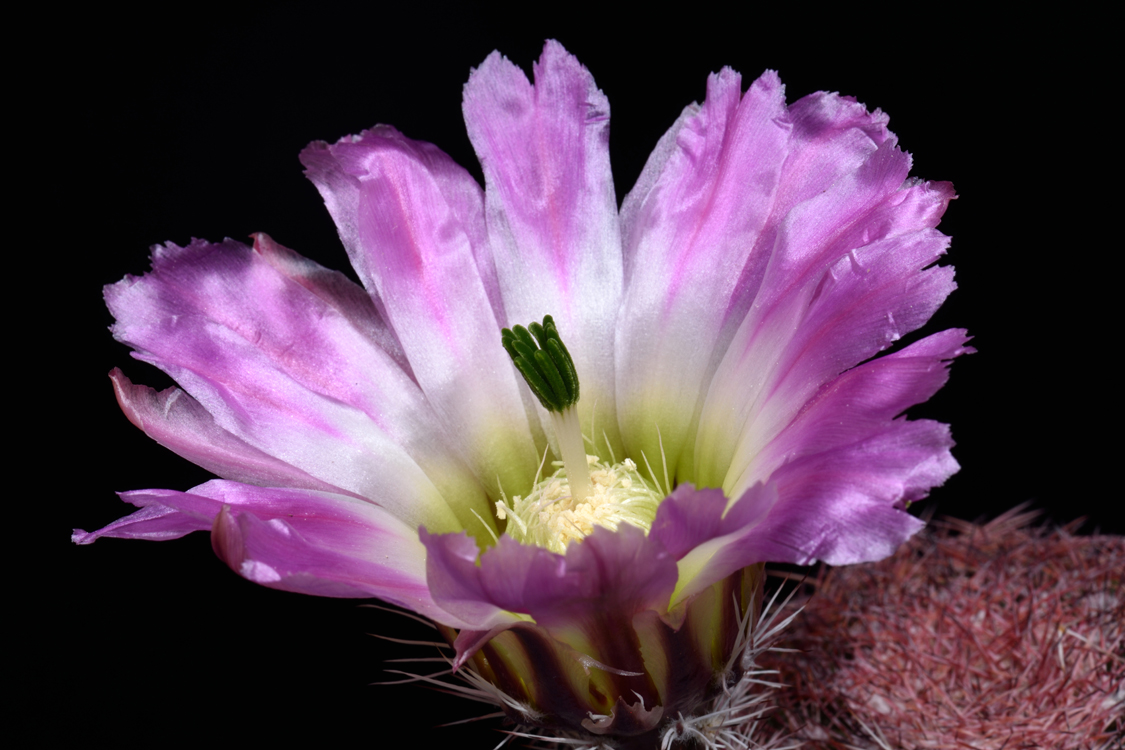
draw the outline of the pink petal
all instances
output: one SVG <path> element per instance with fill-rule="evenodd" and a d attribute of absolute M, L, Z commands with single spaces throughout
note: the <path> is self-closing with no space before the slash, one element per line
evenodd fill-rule
<path fill-rule="evenodd" d="M 130 421 L 159 443 L 192 462 L 226 479 L 255 484 L 304 488 L 348 494 L 252 446 L 217 425 L 211 415 L 194 399 L 179 388 L 171 388 L 158 392 L 146 386 L 133 384 L 116 368 L 110 373 L 119 405 Z"/>
<path fill-rule="evenodd" d="M 661 543 L 678 562 L 678 578 L 676 590 L 671 601 L 672 607 L 750 564 L 771 560 L 761 546 L 742 543 L 746 536 L 768 516 L 779 500 L 775 485 L 756 484 L 733 503 L 718 489 L 696 489 L 688 483 L 677 488 L 659 507 L 649 536 Z"/>
<path fill-rule="evenodd" d="M 845 176 L 859 169 L 878 148 L 895 137 L 887 129 L 888 117 L 878 109 L 871 113 L 853 98 L 833 93 L 817 92 L 806 96 L 791 105 L 788 112 L 791 128 L 791 152 L 786 161 L 773 212 L 773 232 L 794 207 L 818 195 Z M 762 238 L 772 245 L 772 233 Z"/>
<path fill-rule="evenodd" d="M 620 660 L 628 658 L 606 643 L 605 618 L 619 618 L 630 623 L 634 614 L 649 609 L 664 612 L 677 578 L 675 560 L 656 539 L 649 540 L 641 530 L 625 524 L 615 532 L 599 527 L 580 543 L 571 543 L 565 557 L 534 546 L 524 546 L 506 536 L 494 547 L 481 554 L 479 564 L 466 536 L 421 534 L 429 553 L 428 578 L 436 603 L 457 617 L 482 623 L 474 629 L 483 631 L 501 624 L 498 617 L 504 611 L 527 614 L 559 639 L 572 645 L 582 641 L 595 649 L 603 647 L 615 653 L 585 653 L 618 669 L 632 669 Z M 458 653 L 458 661 L 462 663 L 469 653 Z M 472 639 L 479 646 L 481 638 Z"/>
<path fill-rule="evenodd" d="M 759 485 L 732 504 L 720 489 L 710 488 L 697 489 L 688 483 L 680 486 L 660 504 L 649 535 L 659 541 L 674 559 L 679 560 L 701 545 L 715 538 L 728 535 L 758 521 L 766 515 L 776 502 L 776 495 Z"/>
<path fill-rule="evenodd" d="M 463 109 L 469 136 L 481 162 L 486 180 L 485 204 L 489 234 L 509 325 L 541 320 L 546 313 L 552 315 L 581 375 L 582 399 L 578 408 L 584 425 L 606 435 L 616 454 L 623 456 L 615 413 L 614 332 L 621 292 L 622 264 L 616 205 L 608 154 L 609 103 L 587 70 L 555 41 L 548 41 L 536 66 L 533 86 L 519 68 L 494 51 L 472 74 L 464 90 Z"/>
<path fill-rule="evenodd" d="M 376 310 L 368 293 L 340 272 L 328 269 L 275 242 L 269 235 L 260 232 L 253 235 L 255 254 L 284 276 L 292 280 L 323 300 L 331 308 L 345 317 L 352 327 L 383 351 L 409 375 L 413 375 L 396 333 Z"/>
<path fill-rule="evenodd" d="M 840 259 L 822 278 L 798 328 L 773 369 L 771 383 L 750 410 L 748 420 L 753 420 L 753 428 L 744 430 L 731 463 L 731 473 L 740 472 L 794 416 L 794 405 L 806 404 L 819 386 L 843 371 L 868 358 L 926 322 L 955 287 L 952 267 L 922 268 L 933 263 L 948 243 L 948 238 L 932 229 L 874 243 Z"/>
<path fill-rule="evenodd" d="M 168 490 L 150 490 L 122 493 L 122 498 L 142 509 L 94 533 L 76 531 L 74 541 L 85 544 L 102 537 L 168 539 L 197 530 L 212 529 L 212 544 L 218 556 L 243 577 L 260 584 L 289 591 L 335 597 L 379 597 L 456 628 L 467 625 L 434 605 L 425 580 L 425 551 L 415 531 L 377 505 L 342 495 L 305 490 L 266 488 L 215 479 L 185 493 Z"/>
<path fill-rule="evenodd" d="M 910 166 L 908 158 L 887 141 L 857 170 L 814 198 L 796 207 L 779 230 L 774 254 L 752 308 L 741 325 L 713 379 L 701 416 L 696 452 L 699 481 L 719 485 L 737 496 L 750 483 L 734 483 L 754 454 L 772 439 L 820 386 L 924 323 L 954 287 L 951 270 L 941 267 L 922 272 L 944 252 L 948 239 L 932 229 L 953 194 L 947 183 L 902 183 Z"/>
<path fill-rule="evenodd" d="M 182 537 L 191 532 L 211 529 L 211 521 L 208 515 L 185 512 L 161 502 L 166 498 L 179 493 L 173 491 L 154 490 L 140 493 L 122 493 L 120 497 L 142 508 L 94 532 L 75 529 L 72 534 L 72 542 L 81 545 L 90 544 L 103 537 L 164 541 Z"/>
<path fill-rule="evenodd" d="M 450 434 L 456 435 L 476 476 L 497 495 L 500 486 L 508 492 L 527 493 L 538 462 L 515 371 L 500 343 L 500 328 L 474 256 L 488 254 L 482 192 L 470 175 L 434 146 L 407 139 L 392 128 L 382 126 L 331 145 L 316 142 L 301 154 L 308 175 L 324 196 L 358 274 L 397 333 L 422 391 Z"/>
<path fill-rule="evenodd" d="M 950 360 L 975 350 L 965 345 L 969 338 L 963 329 L 950 329 L 927 337 L 895 353 L 873 360 L 846 372 L 825 386 L 804 404 L 799 415 L 765 447 L 748 466 L 747 472 L 757 476 L 770 475 L 786 463 L 799 457 L 831 450 L 889 428 L 893 420 L 911 406 L 926 401 L 948 381 Z"/>
<path fill-rule="evenodd" d="M 973 350 L 965 346 L 965 331 L 951 330 L 930 336 L 903 350 L 852 369 L 823 389 L 751 465 L 740 483 L 753 482 L 766 475 L 777 487 L 780 501 L 746 544 L 767 544 L 770 560 L 805 564 L 819 558 L 835 565 L 874 560 L 887 556 L 923 524 L 902 510 L 904 502 L 919 500 L 959 469 L 950 452 L 953 442 L 945 425 L 926 420 L 893 419 L 911 405 L 928 399 L 948 379 L 948 360 Z"/>
<path fill-rule="evenodd" d="M 647 542 L 644 532 L 625 523 L 615 533 L 598 526 L 583 542 L 569 545 L 565 557 L 520 545 L 511 540 L 485 552 L 481 558 L 481 581 L 490 598 L 506 609 L 528 613 L 544 627 L 562 626 L 576 617 L 593 617 L 599 610 L 608 609 L 631 613 L 664 607 L 675 579 L 675 568 L 671 556 L 658 545 Z"/>
<path fill-rule="evenodd" d="M 650 533 L 678 562 L 680 574 L 673 605 L 747 565 L 764 561 L 808 564 L 820 558 L 834 565 L 864 562 L 885 557 L 923 525 L 902 509 L 903 502 L 920 499 L 959 468 L 948 451 L 952 445 L 946 426 L 928 421 L 909 422 L 893 418 L 912 405 L 930 398 L 947 380 L 949 360 L 967 352 L 965 331 L 953 330 L 936 334 L 892 355 L 869 362 L 842 375 L 807 404 L 798 419 L 767 446 L 740 483 L 757 482 L 730 504 L 722 491 L 681 485 L 660 505 Z"/>
<path fill-rule="evenodd" d="M 117 319 L 114 336 L 138 350 L 135 356 L 164 368 L 211 415 L 216 426 L 254 448 L 330 486 L 378 502 L 413 527 L 422 523 L 433 529 L 454 530 L 479 523 L 468 509 L 475 505 L 482 517 L 489 517 L 483 491 L 461 460 L 447 447 L 451 443 L 414 381 L 382 347 L 387 335 L 371 322 L 377 319 L 345 279 L 336 279 L 337 293 L 330 285 L 311 283 L 314 273 L 293 274 L 293 261 L 283 262 L 271 246 L 264 254 L 229 240 L 217 245 L 196 241 L 185 249 L 171 245 L 153 250 L 153 271 L 142 278 L 130 278 L 106 288 L 107 303 Z"/>
<path fill-rule="evenodd" d="M 475 541 L 465 534 L 450 534 L 434 535 L 423 529 L 418 532 L 422 543 L 427 549 L 428 584 L 435 601 L 451 616 L 467 622 L 472 631 L 496 631 L 504 629 L 521 620 L 490 599 L 481 582 L 477 560 L 481 553 Z M 500 545 L 515 543 L 506 535 L 501 537 Z M 459 653 L 459 663 L 464 660 Z M 538 550 L 547 554 L 547 550 Z"/>
<path fill-rule="evenodd" d="M 630 449 L 659 457 L 661 448 L 681 481 L 695 480 L 695 428 L 710 379 L 737 326 L 758 296 L 780 227 L 794 207 L 815 196 L 860 167 L 888 137 L 885 115 L 868 112 L 851 98 L 821 93 L 803 98 L 786 111 L 777 75 L 768 71 L 740 98 L 740 76 L 727 69 L 710 78 L 705 105 L 688 107 L 657 146 L 637 184 L 621 206 L 626 257 L 627 295 L 617 338 L 622 357 L 618 377 L 622 416 L 628 436 L 642 435 Z M 720 477 L 703 477 L 707 483 L 722 482 Z M 693 284 L 681 284 L 680 278 L 692 278 Z"/>
<path fill-rule="evenodd" d="M 702 393 L 738 321 L 731 310 L 744 312 L 771 248 L 756 248 L 756 242 L 767 226 L 789 149 L 789 124 L 780 79 L 770 70 L 741 95 L 741 77 L 729 68 L 709 78 L 705 105 L 688 107 L 658 145 L 622 208 L 628 289 L 619 321 L 617 340 L 619 411 L 631 455 L 646 454 L 659 474 L 658 458 L 663 454 L 669 462 L 668 473 L 675 476 L 681 461 L 692 461 L 681 453 L 692 442 L 689 433 Z M 683 467 L 683 476 L 690 476 L 690 467 Z"/>

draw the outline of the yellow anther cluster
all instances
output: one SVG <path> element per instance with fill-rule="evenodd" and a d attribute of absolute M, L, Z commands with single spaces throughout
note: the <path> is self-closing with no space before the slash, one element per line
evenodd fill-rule
<path fill-rule="evenodd" d="M 538 484 L 526 498 L 514 496 L 510 504 L 496 502 L 497 516 L 500 520 L 508 519 L 507 533 L 520 541 L 544 547 L 558 553 L 564 553 L 570 541 L 580 541 L 590 534 L 596 525 L 615 531 L 621 523 L 629 523 L 647 532 L 650 528 L 662 495 L 651 488 L 638 472 L 636 464 L 629 459 L 613 465 L 604 464 L 595 456 L 586 456 L 589 467 L 590 487 L 584 500 L 575 503 L 564 469 L 560 468 L 554 474 Z"/>

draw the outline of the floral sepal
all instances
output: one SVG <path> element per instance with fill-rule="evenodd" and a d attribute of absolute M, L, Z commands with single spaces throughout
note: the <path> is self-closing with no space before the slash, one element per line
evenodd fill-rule
<path fill-rule="evenodd" d="M 460 618 L 485 617 L 495 624 L 500 609 L 526 619 L 477 631 L 440 628 L 459 653 L 454 666 L 466 669 L 473 683 L 484 687 L 517 725 L 561 738 L 612 739 L 616 748 L 652 748 L 674 717 L 699 715 L 716 696 L 739 681 L 745 668 L 738 657 L 741 625 L 758 617 L 764 573 L 761 564 L 743 568 L 667 609 L 676 581 L 677 562 L 660 541 L 628 525 L 613 533 L 601 528 L 581 543 L 570 545 L 565 556 L 505 539 L 475 560 L 463 535 L 421 535 L 428 550 L 428 578 L 438 604 Z M 482 601 L 492 602 L 498 612 L 483 611 Z"/>

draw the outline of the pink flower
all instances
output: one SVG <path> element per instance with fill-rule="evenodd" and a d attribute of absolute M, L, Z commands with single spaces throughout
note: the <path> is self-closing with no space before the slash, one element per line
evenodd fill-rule
<path fill-rule="evenodd" d="M 302 153 L 365 289 L 258 234 L 253 249 L 230 240 L 155 247 L 151 273 L 106 287 L 116 337 L 181 384 L 159 393 L 111 373 L 124 413 L 155 440 L 221 477 L 186 492 L 144 489 L 121 496 L 140 510 L 96 532 L 75 531 L 78 544 L 106 536 L 163 540 L 210 529 L 215 552 L 240 575 L 268 586 L 319 595 L 382 598 L 458 630 L 456 667 L 468 661 L 517 703 L 508 712 L 524 723 L 648 742 L 674 712 L 690 711 L 715 691 L 715 673 L 730 668 L 731 624 L 752 604 L 741 582 L 758 585 L 761 561 L 853 563 L 884 558 L 922 525 L 904 509 L 957 470 L 946 425 L 899 416 L 943 385 L 949 360 L 967 351 L 965 331 L 945 330 L 878 359 L 872 357 L 926 322 L 954 287 L 952 269 L 934 265 L 949 243 L 935 228 L 953 194 L 951 185 L 909 179 L 910 157 L 897 149 L 885 116 L 837 94 L 816 93 L 787 106 L 777 74 L 767 71 L 743 95 L 739 75 L 727 68 L 709 78 L 706 103 L 688 107 L 659 143 L 619 212 L 607 157 L 609 105 L 586 68 L 551 41 L 535 68 L 535 83 L 496 52 L 473 72 L 463 94 L 466 124 L 486 177 L 486 191 L 442 152 L 383 125 L 332 145 L 316 142 Z M 581 382 L 581 398 L 571 412 L 591 459 L 591 494 L 609 487 L 608 511 L 554 507 L 548 484 L 577 474 L 540 465 L 549 450 L 561 456 L 567 428 L 537 404 L 500 343 L 500 328 L 539 320 L 553 315 Z M 554 683 L 515 680 L 506 669 L 521 663 L 562 676 Z"/>

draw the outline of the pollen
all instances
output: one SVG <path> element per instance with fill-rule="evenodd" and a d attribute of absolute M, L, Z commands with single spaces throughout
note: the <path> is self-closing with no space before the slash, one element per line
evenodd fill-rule
<path fill-rule="evenodd" d="M 510 503 L 496 502 L 497 518 L 508 521 L 507 533 L 518 541 L 537 545 L 562 555 L 571 542 L 580 542 L 598 526 L 614 531 L 623 523 L 629 523 L 648 533 L 663 495 L 652 487 L 639 473 L 635 462 L 630 459 L 611 465 L 602 462 L 598 457 L 586 455 L 590 480 L 588 494 L 579 502 L 572 495 L 565 468 L 560 466 L 553 475 L 538 483 L 526 497 L 514 496 Z"/>

